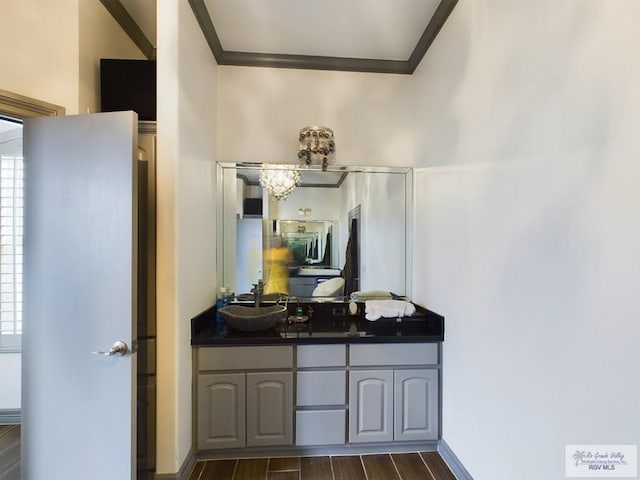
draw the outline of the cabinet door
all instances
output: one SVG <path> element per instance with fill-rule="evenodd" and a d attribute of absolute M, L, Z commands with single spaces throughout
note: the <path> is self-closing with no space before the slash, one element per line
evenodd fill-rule
<path fill-rule="evenodd" d="M 394 372 L 395 403 L 394 436 L 395 441 L 420 440 L 438 439 L 438 371 L 434 369 L 421 369 L 419 370 L 398 370 Z"/>
<path fill-rule="evenodd" d="M 293 444 L 293 415 L 292 372 L 274 373 L 267 372 L 263 373 L 247 373 L 247 446 L 289 445 Z"/>
<path fill-rule="evenodd" d="M 363 371 L 351 370 L 350 375 L 349 426 L 349 439 L 350 443 L 367 442 L 393 441 L 393 370 L 371 370 Z"/>
<path fill-rule="evenodd" d="M 199 450 L 245 447 L 245 374 L 210 374 L 198 376 L 197 446 Z"/>

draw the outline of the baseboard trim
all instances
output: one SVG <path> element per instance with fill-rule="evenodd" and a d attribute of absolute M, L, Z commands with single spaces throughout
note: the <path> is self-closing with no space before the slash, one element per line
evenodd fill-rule
<path fill-rule="evenodd" d="M 194 468 L 196 463 L 196 459 L 194 450 L 192 449 L 188 454 L 181 467 L 177 473 L 173 474 L 155 474 L 155 480 L 188 480 L 190 475 Z"/>
<path fill-rule="evenodd" d="M 443 459 L 448 465 L 451 470 L 454 474 L 457 480 L 473 480 L 472 476 L 469 473 L 460 461 L 446 442 L 443 439 L 439 442 L 437 450 L 440 455 Z"/>
<path fill-rule="evenodd" d="M 252 447 L 237 449 L 215 450 L 197 452 L 197 460 L 202 461 L 224 459 L 257 458 L 316 456 L 349 455 L 358 455 L 390 453 L 435 452 L 438 447 L 438 441 L 426 441 L 422 442 L 411 442 L 346 444 L 327 446 L 294 446 Z"/>
<path fill-rule="evenodd" d="M 19 424 L 21 423 L 21 409 L 0 409 L 0 425 Z"/>

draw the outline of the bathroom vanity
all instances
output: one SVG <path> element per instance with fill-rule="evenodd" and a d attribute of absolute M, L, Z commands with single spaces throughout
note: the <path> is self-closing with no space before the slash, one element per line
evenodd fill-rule
<path fill-rule="evenodd" d="M 217 458 L 227 456 L 347 453 L 404 450 L 434 450 L 440 435 L 440 406 L 441 352 L 444 335 L 444 317 L 418 306 L 414 316 L 370 322 L 364 319 L 364 303 L 359 303 L 356 314 L 350 314 L 347 302 L 319 302 L 289 305 L 289 319 L 266 331 L 252 332 L 216 328 L 215 306 L 192 319 L 192 339 L 195 381 L 196 443 L 199 458 Z M 297 306 L 302 308 L 307 319 L 303 322 L 294 321 Z"/>
<path fill-rule="evenodd" d="M 252 286 L 268 278 L 268 266 L 262 256 L 276 238 L 284 239 L 294 255 L 295 270 L 289 272 L 288 294 L 301 300 L 288 303 L 288 320 L 265 331 L 249 332 L 216 328 L 216 313 L 213 307 L 191 320 L 194 370 L 195 443 L 199 459 L 291 455 L 435 450 L 440 438 L 440 395 L 442 343 L 444 339 L 444 317 L 419 306 L 414 316 L 368 322 L 364 317 L 364 303 L 357 303 L 357 312 L 350 312 L 348 303 L 332 300 L 359 290 L 393 292 L 394 297 L 410 297 L 412 272 L 410 220 L 412 216 L 413 176 L 411 168 L 330 165 L 326 171 L 309 167 L 301 171 L 301 181 L 285 202 L 275 200 L 262 190 L 258 181 L 261 164 L 217 164 L 217 216 L 220 226 L 217 241 L 217 283 L 239 293 L 238 298 L 252 298 Z M 316 286 L 340 276 L 351 281 L 340 292 L 314 298 Z M 244 210 L 248 198 L 262 203 L 260 216 Z M 304 312 L 296 318 L 298 305 Z"/>

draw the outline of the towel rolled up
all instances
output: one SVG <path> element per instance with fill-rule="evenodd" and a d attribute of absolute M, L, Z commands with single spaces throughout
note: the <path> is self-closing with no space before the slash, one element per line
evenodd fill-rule
<path fill-rule="evenodd" d="M 411 302 L 399 300 L 371 300 L 365 302 L 365 318 L 370 321 L 375 321 L 382 317 L 387 318 L 394 318 L 408 316 L 412 316 L 415 311 L 415 306 Z"/>
<path fill-rule="evenodd" d="M 375 300 L 392 299 L 391 293 L 387 291 L 375 290 L 370 291 L 355 291 L 350 294 L 350 299 L 353 301 L 359 301 L 361 302 L 369 300 Z"/>

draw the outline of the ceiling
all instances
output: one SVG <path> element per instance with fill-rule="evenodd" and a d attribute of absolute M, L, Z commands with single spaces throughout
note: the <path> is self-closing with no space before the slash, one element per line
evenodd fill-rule
<path fill-rule="evenodd" d="M 456 4 L 456 0 L 188 0 L 182 1 L 188 1 L 217 63 L 223 65 L 259 66 L 386 73 L 411 74 L 420 62 Z M 155 58 L 156 36 L 156 0 L 100 0 L 148 58 Z"/>

